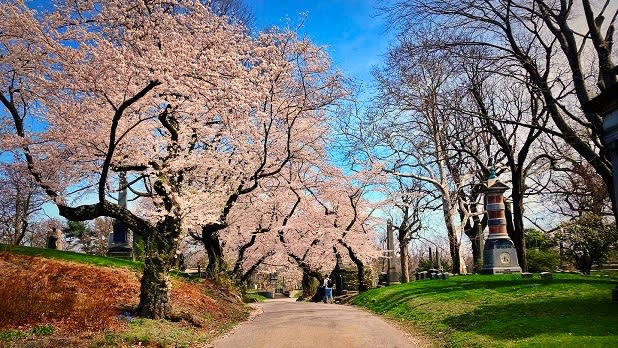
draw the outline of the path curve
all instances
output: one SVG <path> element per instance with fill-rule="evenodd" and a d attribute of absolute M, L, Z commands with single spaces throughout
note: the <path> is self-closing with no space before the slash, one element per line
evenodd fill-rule
<path fill-rule="evenodd" d="M 404 333 L 376 315 L 348 306 L 333 304 L 297 302 L 292 299 L 267 300 L 258 307 L 262 312 L 253 319 L 242 324 L 226 336 L 212 343 L 211 347 L 218 348 L 233 348 L 244 347 L 248 348 L 275 347 L 279 348 L 326 347 L 356 347 L 360 348 L 371 347 L 399 348 L 408 347 L 422 347 L 427 346 L 423 342 Z"/>

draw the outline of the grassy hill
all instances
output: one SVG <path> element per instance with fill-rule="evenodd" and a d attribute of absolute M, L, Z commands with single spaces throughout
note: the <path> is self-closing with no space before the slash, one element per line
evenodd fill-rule
<path fill-rule="evenodd" d="M 618 347 L 618 304 L 611 303 L 611 292 L 617 281 L 605 277 L 564 274 L 554 274 L 552 280 L 540 280 L 537 273 L 537 279 L 522 279 L 520 275 L 507 275 L 485 276 L 476 275 L 452 277 L 448 280 L 426 280 L 371 290 L 356 297 L 353 303 L 399 321 L 413 329 L 434 337 L 441 345 L 457 347 Z"/>
<path fill-rule="evenodd" d="M 132 261 L 44 249 L 0 246 L 0 346 L 31 347 L 72 346 L 109 346 L 136 346 L 169 347 L 203 345 L 247 316 L 247 309 L 236 296 L 232 295 L 210 282 L 200 279 L 185 279 L 181 277 L 172 277 L 172 304 L 177 322 L 161 320 L 157 321 L 132 317 L 131 310 L 138 304 L 141 263 Z"/>

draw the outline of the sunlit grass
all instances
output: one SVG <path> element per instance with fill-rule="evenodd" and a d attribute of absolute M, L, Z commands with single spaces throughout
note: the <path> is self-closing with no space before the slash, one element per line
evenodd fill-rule
<path fill-rule="evenodd" d="M 141 271 L 144 265 L 140 262 L 124 259 L 86 254 L 73 252 L 42 248 L 19 246 L 0 244 L 0 252 L 5 251 L 9 251 L 15 254 L 44 257 L 45 258 L 61 260 L 106 267 L 122 267 Z"/>
<path fill-rule="evenodd" d="M 554 280 L 523 279 L 518 275 L 483 276 L 459 276 L 446 280 L 429 280 L 371 290 L 356 297 L 354 303 L 398 320 L 410 322 L 423 331 L 454 347 L 480 346 L 493 347 L 547 346 L 575 347 L 618 346 L 618 304 L 611 304 L 611 291 L 615 286 L 615 281 L 608 278 L 565 274 L 554 274 Z"/>

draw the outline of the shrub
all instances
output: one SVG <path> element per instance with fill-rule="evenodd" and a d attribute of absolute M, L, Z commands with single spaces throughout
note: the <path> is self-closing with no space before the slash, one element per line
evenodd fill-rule
<path fill-rule="evenodd" d="M 557 243 L 548 234 L 536 229 L 528 228 L 524 230 L 525 235 L 526 247 L 531 249 L 548 250 L 556 246 Z"/>
<path fill-rule="evenodd" d="M 555 270 L 559 267 L 560 263 L 560 256 L 558 252 L 554 250 L 542 250 L 534 248 L 527 250 L 527 263 L 529 272 L 543 272 L 548 271 L 550 272 Z"/>
<path fill-rule="evenodd" d="M 46 325 L 42 326 L 34 326 L 31 330 L 32 333 L 36 336 L 41 336 L 52 335 L 54 332 L 54 327 L 49 325 Z"/>
<path fill-rule="evenodd" d="M 594 264 L 600 264 L 606 260 L 612 247 L 616 244 L 616 223 L 608 224 L 604 222 L 602 217 L 594 214 L 584 214 L 579 219 L 562 225 L 561 231 L 557 234 L 557 238 L 563 242 L 565 255 L 570 259 L 582 273 L 589 274 L 591 269 Z"/>
<path fill-rule="evenodd" d="M 19 331 L 15 330 L 8 330 L 6 331 L 0 331 L 0 341 L 11 341 L 20 339 L 26 337 L 27 335 Z"/>

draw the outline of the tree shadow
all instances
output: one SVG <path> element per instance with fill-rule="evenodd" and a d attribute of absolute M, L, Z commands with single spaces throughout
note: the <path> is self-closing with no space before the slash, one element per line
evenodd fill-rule
<path fill-rule="evenodd" d="M 546 300 L 540 299 L 534 301 L 491 305 L 481 305 L 472 312 L 448 317 L 442 322 L 451 328 L 460 331 L 467 331 L 489 336 L 499 339 L 518 339 L 544 334 L 557 334 L 561 333 L 579 336 L 605 336 L 618 334 L 618 304 L 609 303 L 609 299 L 597 298 L 588 299 L 566 298 Z"/>

